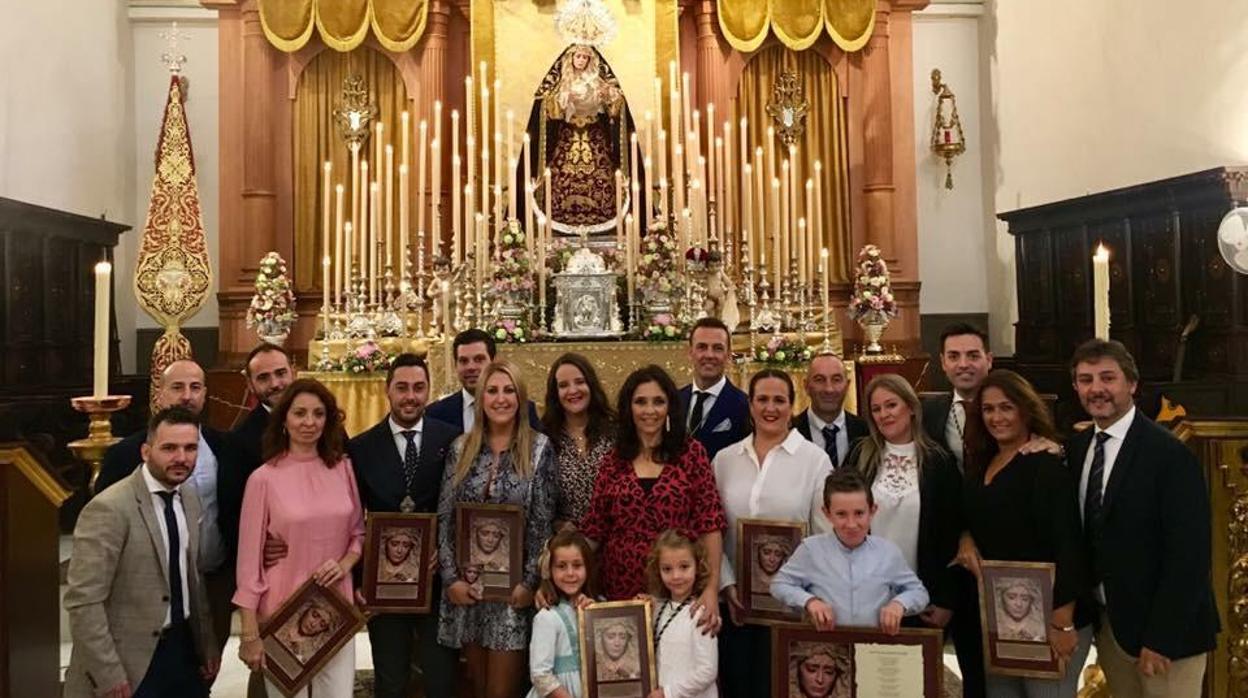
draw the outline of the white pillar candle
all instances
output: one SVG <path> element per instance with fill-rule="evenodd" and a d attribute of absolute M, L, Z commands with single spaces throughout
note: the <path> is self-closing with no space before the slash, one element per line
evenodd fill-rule
<path fill-rule="evenodd" d="M 407 164 L 400 164 L 399 169 L 400 192 L 399 215 L 399 277 L 400 281 L 408 279 L 408 254 L 410 238 L 409 223 L 409 210 L 407 204 L 410 194 L 410 175 Z"/>
<path fill-rule="evenodd" d="M 342 296 L 348 258 L 344 254 L 344 199 L 345 191 L 342 183 L 335 186 L 335 243 L 334 248 L 335 272 L 335 306 L 340 306 L 342 302 Z"/>
<path fill-rule="evenodd" d="M 393 269 L 392 250 L 393 245 L 392 238 L 394 227 L 394 202 L 393 181 L 394 167 L 393 146 L 387 143 L 384 148 L 385 159 L 384 184 L 382 191 L 384 198 L 384 218 L 381 223 L 383 227 L 379 232 L 379 241 L 384 251 L 386 268 Z"/>
<path fill-rule="evenodd" d="M 442 132 L 442 104 L 439 100 L 434 102 L 434 111 L 433 134 L 431 146 L 432 168 L 431 210 L 432 224 L 432 235 L 435 257 L 441 251 L 441 211 L 442 181 L 441 172 L 443 145 Z"/>
<path fill-rule="evenodd" d="M 96 263 L 94 270 L 95 278 L 94 350 L 93 397 L 101 398 L 108 395 L 110 336 L 110 313 L 111 276 L 112 266 L 108 261 Z"/>
<path fill-rule="evenodd" d="M 1097 249 L 1092 258 L 1093 268 L 1093 288 L 1094 338 L 1108 340 L 1110 324 L 1109 295 L 1109 251 L 1102 244 L 1098 244 Z"/>
<path fill-rule="evenodd" d="M 451 180 L 452 206 L 452 236 L 453 264 L 457 266 L 461 258 L 462 208 L 461 204 L 462 188 L 463 184 L 461 180 L 461 161 L 459 153 L 459 110 L 451 110 L 451 129 L 452 133 L 451 144 L 451 161 L 452 165 Z"/>
<path fill-rule="evenodd" d="M 428 123 L 422 119 L 419 124 L 417 167 L 417 205 L 416 228 L 418 234 L 427 232 L 426 223 L 426 209 L 427 205 L 426 190 L 426 175 L 428 163 Z"/>
<path fill-rule="evenodd" d="M 332 181 L 332 161 L 327 161 L 323 164 L 322 207 L 322 256 L 329 259 L 332 251 L 332 241 L 331 232 L 333 224 L 332 217 L 331 191 L 333 190 Z M 325 291 L 327 301 L 330 284 L 326 283 Z"/>

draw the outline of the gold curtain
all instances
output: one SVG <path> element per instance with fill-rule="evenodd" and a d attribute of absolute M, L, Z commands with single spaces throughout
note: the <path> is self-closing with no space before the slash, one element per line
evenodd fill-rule
<path fill-rule="evenodd" d="M 371 28 L 379 44 L 389 51 L 402 52 L 411 49 L 423 34 L 427 22 L 428 4 L 425 0 L 259 0 L 260 19 L 265 35 L 274 46 L 285 52 L 297 51 L 307 43 L 315 26 L 325 44 L 338 51 L 350 51 L 361 45 Z"/>
<path fill-rule="evenodd" d="M 341 100 L 343 80 L 349 73 L 361 75 L 373 101 L 379 109 L 379 121 L 385 124 L 385 140 L 395 146 L 393 184 L 396 201 L 394 205 L 395 231 L 398 218 L 398 183 L 400 114 L 409 105 L 406 87 L 398 70 L 386 55 L 365 46 L 348 53 L 324 50 L 312 60 L 302 73 L 297 89 L 294 107 L 294 235 L 295 241 L 294 278 L 296 291 L 320 290 L 322 276 L 321 259 L 325 253 L 322 247 L 323 226 L 322 213 L 324 190 L 322 165 L 326 161 L 332 161 L 331 205 L 333 197 L 332 185 L 342 183 L 347 190 L 344 199 L 345 219 L 351 220 L 350 154 L 331 116 Z M 361 159 L 369 161 L 370 179 L 377 179 L 374 158 L 375 143 L 369 138 L 361 149 Z M 397 233 L 393 231 L 391 245 L 397 250 Z M 409 196 L 414 196 L 415 182 L 411 182 Z"/>
<path fill-rule="evenodd" d="M 721 29 L 729 44 L 738 51 L 749 53 L 759 49 L 771 29 L 783 45 L 798 52 L 812 46 L 825 29 L 836 44 L 845 51 L 857 51 L 865 45 L 874 28 L 875 0 L 771 0 L 764 2 L 757 0 L 717 0 L 717 12 Z"/>
<path fill-rule="evenodd" d="M 804 133 L 797 142 L 796 182 L 800 185 L 799 211 L 804 210 L 806 178 L 814 178 L 816 160 L 822 162 L 822 217 L 821 246 L 828 246 L 831 281 L 848 282 L 850 263 L 847 130 L 846 115 L 834 71 L 821 55 L 814 52 L 795 52 L 781 46 L 773 46 L 753 56 L 743 72 L 738 93 L 738 110 L 748 121 L 748 142 L 754 146 L 765 146 L 768 126 L 774 125 L 767 109 L 773 86 L 786 70 L 797 74 L 806 100 L 809 105 Z M 776 136 L 776 177 L 780 176 L 780 162 L 787 156 L 786 147 Z M 755 230 L 766 230 L 758 220 L 762 207 L 755 203 Z M 768 249 L 769 264 L 774 264 L 772 252 Z"/>

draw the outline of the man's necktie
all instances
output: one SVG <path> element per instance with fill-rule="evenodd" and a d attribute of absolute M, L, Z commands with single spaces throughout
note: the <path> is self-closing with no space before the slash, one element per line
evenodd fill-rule
<path fill-rule="evenodd" d="M 1101 521 L 1103 497 L 1103 487 L 1105 460 L 1104 444 L 1111 436 L 1105 432 L 1098 432 L 1095 436 L 1095 441 L 1093 457 L 1089 472 L 1084 504 L 1084 530 L 1090 544 L 1094 547 L 1098 538 Z M 1094 579 L 1099 580 L 1100 576 L 1093 563 Z M 1096 555 L 1092 554 L 1095 562 Z"/>
<path fill-rule="evenodd" d="M 710 397 L 710 393 L 706 391 L 695 391 L 696 396 L 690 416 L 690 426 L 689 430 L 691 434 L 695 432 L 701 427 L 704 417 L 703 413 L 706 400 Z"/>
<path fill-rule="evenodd" d="M 170 615 L 171 625 L 177 625 L 185 620 L 180 555 L 180 541 L 178 525 L 173 503 L 174 493 L 170 492 L 157 492 L 164 502 L 164 515 L 168 536 L 168 572 L 170 592 Z"/>
<path fill-rule="evenodd" d="M 403 471 L 407 491 L 410 495 L 412 489 L 419 461 L 419 450 L 415 442 L 415 437 L 418 432 L 414 430 L 404 430 L 401 432 L 406 439 L 406 445 L 404 454 Z"/>
<path fill-rule="evenodd" d="M 825 444 L 825 449 L 831 461 L 833 469 L 839 467 L 839 462 L 837 442 L 837 436 L 840 430 L 839 426 L 833 424 L 822 427 L 821 431 Z"/>

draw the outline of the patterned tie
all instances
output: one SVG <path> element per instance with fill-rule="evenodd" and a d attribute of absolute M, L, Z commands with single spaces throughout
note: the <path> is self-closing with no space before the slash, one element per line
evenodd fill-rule
<path fill-rule="evenodd" d="M 822 426 L 821 431 L 825 444 L 825 449 L 830 459 L 834 469 L 839 467 L 839 462 L 837 442 L 837 436 L 840 430 L 839 426 L 834 424 Z"/>
<path fill-rule="evenodd" d="M 418 465 L 419 457 L 419 450 L 415 442 L 415 436 L 419 433 L 415 430 L 404 430 L 400 433 L 405 437 L 407 442 L 404 453 L 403 471 L 407 492 L 411 493 Z"/>
<path fill-rule="evenodd" d="M 1103 497 L 1103 485 L 1105 461 L 1104 443 L 1111 437 L 1107 432 L 1098 432 L 1095 436 L 1094 453 L 1089 473 L 1084 504 L 1084 531 L 1089 543 L 1093 548 L 1093 561 L 1096 559 L 1095 547 L 1098 540 L 1101 521 Z M 1093 563 L 1093 576 L 1095 580 L 1100 581 L 1100 575 Z"/>
<path fill-rule="evenodd" d="M 963 468 L 964 452 L 964 432 L 966 421 L 966 405 L 964 401 L 955 400 L 951 406 L 946 428 L 946 444 L 955 458 L 959 469 Z"/>
<path fill-rule="evenodd" d="M 690 414 L 690 425 L 689 429 L 690 433 L 697 432 L 701 426 L 704 418 L 703 412 L 706 400 L 710 397 L 710 393 L 706 391 L 695 391 L 697 396 Z"/>
<path fill-rule="evenodd" d="M 179 529 L 173 504 L 174 492 L 157 492 L 164 502 L 164 517 L 168 534 L 168 566 L 170 594 L 170 613 L 171 625 L 177 625 L 185 621 L 181 570 Z"/>

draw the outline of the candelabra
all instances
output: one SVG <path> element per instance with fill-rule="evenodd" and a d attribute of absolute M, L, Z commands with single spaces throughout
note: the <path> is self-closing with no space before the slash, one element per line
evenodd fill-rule
<path fill-rule="evenodd" d="M 771 286 L 767 279 L 767 275 L 763 274 L 759 284 L 760 304 L 761 309 L 756 314 L 752 313 L 751 330 L 758 330 L 777 329 L 779 324 L 779 320 L 771 302 L 770 291 Z"/>
<path fill-rule="evenodd" d="M 351 270 L 351 282 L 348 294 L 347 302 L 349 309 L 346 331 L 347 337 L 355 339 L 366 338 L 370 339 L 374 337 L 374 329 L 367 312 L 366 294 L 367 296 L 366 282 L 354 263 Z"/>
<path fill-rule="evenodd" d="M 742 242 L 741 247 L 741 269 L 742 273 L 743 301 L 750 313 L 750 320 L 748 324 L 749 334 L 749 347 L 751 354 L 756 343 L 756 326 L 755 322 L 756 314 L 755 310 L 757 299 L 754 288 L 754 270 L 750 260 L 750 254 L 748 242 Z"/>
<path fill-rule="evenodd" d="M 825 303 L 822 314 L 822 330 L 824 337 L 822 344 L 820 346 L 819 353 L 830 353 L 841 356 L 841 349 L 833 344 L 832 339 L 832 315 L 830 307 Z M 819 272 L 816 277 L 817 281 L 816 288 L 823 290 L 826 301 L 826 291 L 825 286 L 827 282 L 822 272 Z"/>

